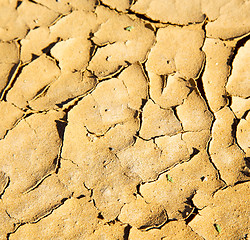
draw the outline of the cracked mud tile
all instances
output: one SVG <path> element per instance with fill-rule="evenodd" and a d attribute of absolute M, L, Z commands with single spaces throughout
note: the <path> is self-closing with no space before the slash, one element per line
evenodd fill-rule
<path fill-rule="evenodd" d="M 1 101 L 0 104 L 0 139 L 4 138 L 4 137 L 8 130 L 9 130 L 17 123 L 19 119 L 21 119 L 24 114 L 24 112 L 19 109 L 11 104 L 7 102 Z"/>
<path fill-rule="evenodd" d="M 100 224 L 96 230 L 88 237 L 88 240 L 94 240 L 98 239 L 109 240 L 122 240 L 126 239 L 125 235 L 126 233 L 126 229 L 127 225 L 125 224 L 121 224 L 118 222 L 112 223 L 114 222 L 106 224 L 101 225 Z"/>
<path fill-rule="evenodd" d="M 128 108 L 129 96 L 126 87 L 121 80 L 113 78 L 113 79 L 99 83 L 95 90 L 89 95 L 82 99 L 74 109 L 73 112 L 76 112 L 76 116 L 80 113 L 80 122 L 83 122 L 86 127 L 90 132 L 98 135 L 102 135 L 112 126 L 116 124 L 121 123 L 134 118 L 135 110 Z M 105 93 L 105 97 L 103 97 L 103 93 Z"/>
<path fill-rule="evenodd" d="M 72 11 L 72 7 L 69 1 L 65 0 L 59 0 L 61 1 L 55 0 L 57 1 L 43 0 L 35 0 L 34 3 L 37 3 L 35 4 L 48 8 L 46 9 L 52 10 L 60 14 L 66 14 Z"/>
<path fill-rule="evenodd" d="M 77 72 L 71 73 L 73 72 L 62 73 L 57 80 L 53 82 L 45 92 L 37 98 L 33 99 L 34 100 L 29 101 L 29 105 L 32 109 L 37 110 L 44 110 L 55 109 L 60 107 L 64 105 L 69 101 L 75 98 L 85 94 L 96 86 L 97 81 L 87 70 L 83 73 Z"/>
<path fill-rule="evenodd" d="M 140 124 L 138 119 L 136 118 L 137 119 L 132 119 L 125 122 L 117 125 L 106 132 L 104 136 L 99 138 L 99 144 L 101 144 L 109 149 L 114 152 L 119 151 L 128 147 L 134 144 L 135 140 L 135 137 L 134 137 L 139 130 L 139 128 Z M 98 142 L 98 140 L 94 138 L 92 142 Z M 91 136 L 89 133 L 89 137 L 91 138 Z"/>
<path fill-rule="evenodd" d="M 20 193 L 26 192 L 34 187 L 47 175 L 55 171 L 57 164 L 56 160 L 58 155 L 61 143 L 61 140 L 59 136 L 55 120 L 59 120 L 59 118 L 63 117 L 63 114 L 55 112 L 51 112 L 46 114 L 36 114 L 28 117 L 19 122 L 13 130 L 9 131 L 5 138 L 0 141 L 0 152 L 2 153 L 0 157 L 0 169 L 10 177 L 10 184 L 6 190 L 7 192 Z"/>
<path fill-rule="evenodd" d="M 19 15 L 16 9 L 16 1 L 10 1 L 4 0 L 0 2 L 0 39 L 4 41 L 10 41 L 14 39 L 19 39 L 23 38 L 26 34 L 28 30 L 28 26 L 26 25 L 24 21 Z"/>
<path fill-rule="evenodd" d="M 236 96 L 244 98 L 248 98 L 250 95 L 250 88 L 249 79 L 250 71 L 248 66 L 250 65 L 250 59 L 249 55 L 250 45 L 250 41 L 247 41 L 245 45 L 239 49 L 239 50 L 233 62 L 232 69 L 232 73 L 228 80 L 226 87 L 227 91 L 230 95 Z M 250 8 L 250 3 L 249 6 Z"/>
<path fill-rule="evenodd" d="M 83 170 L 78 166 L 76 164 L 69 160 L 60 159 L 60 166 L 58 174 L 57 173 L 58 178 L 63 185 L 66 186 L 69 191 L 73 193 L 73 197 L 77 197 L 76 198 L 84 196 L 84 197 L 89 198 L 91 194 L 91 193 L 84 185 L 84 179 Z"/>
<path fill-rule="evenodd" d="M 70 113 L 68 118 L 69 124 L 66 128 L 64 139 L 64 143 L 62 151 L 62 157 L 71 160 L 83 169 L 84 180 L 85 184 L 88 188 L 94 188 L 95 200 L 98 208 L 99 208 L 111 215 L 119 213 L 119 210 L 123 204 L 124 199 L 129 199 L 129 196 L 133 198 L 133 193 L 136 192 L 136 186 L 139 182 L 139 179 L 127 170 L 122 168 L 118 160 L 114 154 L 115 149 L 110 148 L 116 146 L 112 145 L 109 145 L 106 139 L 102 141 L 97 138 L 92 140 L 91 137 L 83 126 L 77 126 L 77 124 L 72 121 Z M 120 138 L 121 133 L 119 129 L 117 134 L 111 135 L 112 140 L 120 148 L 127 142 L 131 145 L 130 141 L 133 141 L 133 135 L 136 133 L 137 129 L 126 139 L 126 135 Z M 114 208 L 110 211 L 104 209 L 110 207 L 111 204 L 117 204 L 117 213 Z M 102 207 L 98 206 L 99 201 L 101 203 Z M 128 125 L 128 130 L 130 130 L 130 125 Z M 116 198 L 117 193 L 118 197 Z"/>
<path fill-rule="evenodd" d="M 186 225 L 184 221 L 170 221 L 161 228 L 159 229 L 152 229 L 148 231 L 141 231 L 137 229 L 133 226 L 130 231 L 129 238 L 131 240 L 145 239 L 146 240 L 157 240 L 162 239 L 167 240 L 171 240 L 175 239 L 182 240 L 190 239 L 195 240 L 204 240 L 199 235 L 192 231 L 190 227 Z"/>
<path fill-rule="evenodd" d="M 174 0 L 176 1 L 170 0 L 138 0 L 131 8 L 131 10 L 137 13 L 143 14 L 152 19 L 155 20 L 167 23 L 183 25 L 186 25 L 190 23 L 201 22 L 206 18 L 202 12 L 201 7 L 200 0 L 195 0 L 190 2 L 189 0 L 182 1 Z"/>
<path fill-rule="evenodd" d="M 248 1 L 240 0 L 235 0 L 227 1 L 223 0 L 219 1 L 213 0 L 208 1 L 206 0 L 196 0 L 191 2 L 188 0 L 182 1 L 174 0 L 176 1 L 168 0 L 138 0 L 131 8 L 131 10 L 137 13 L 142 14 L 154 20 L 172 24 L 185 25 L 192 23 L 203 22 L 207 16 L 210 21 L 206 26 L 207 36 L 214 38 L 229 39 L 241 36 L 246 34 L 250 31 L 249 18 L 249 11 L 250 5 Z"/>
<path fill-rule="evenodd" d="M 18 221 L 10 217 L 7 213 L 4 205 L 3 204 L 1 198 L 0 201 L 0 240 L 7 240 L 7 234 L 14 231 L 16 226 L 18 223 Z"/>
<path fill-rule="evenodd" d="M 154 73 L 158 75 L 167 75 L 175 73 L 179 73 L 181 78 L 182 77 L 187 80 L 191 78 L 196 79 L 199 74 L 204 63 L 205 58 L 205 54 L 200 50 L 203 44 L 204 38 L 204 32 L 201 27 L 201 25 L 196 26 L 180 27 L 172 26 L 168 26 L 164 28 L 160 28 L 157 32 L 156 39 L 156 43 L 149 53 L 148 59 L 146 65 L 147 71 L 150 73 Z"/>
<path fill-rule="evenodd" d="M 106 23 L 109 19 L 116 18 L 118 17 L 116 16 L 121 14 L 116 11 L 114 11 L 108 7 L 104 6 L 100 4 L 95 8 L 95 13 L 97 16 L 98 27 L 97 31 L 93 32 L 93 33 L 97 32 L 100 28 L 102 24 Z M 122 15 L 124 15 L 123 13 Z"/>
<path fill-rule="evenodd" d="M 66 159 L 71 159 L 80 166 L 84 163 L 84 158 L 93 155 L 97 154 L 103 151 L 105 157 L 105 153 L 111 156 L 113 156 L 111 153 L 121 150 L 133 144 L 134 142 L 134 136 L 139 128 L 139 124 L 138 120 L 131 120 L 125 123 L 118 125 L 111 129 L 103 136 L 99 136 L 99 137 L 94 134 L 89 133 L 86 129 L 83 124 L 78 123 L 73 120 L 69 113 L 69 123 L 66 128 L 65 132 L 64 145 L 62 151 L 62 157 Z M 108 163 L 109 156 L 107 160 L 103 159 L 104 162 Z M 86 161 L 90 161 L 87 158 Z"/>
<path fill-rule="evenodd" d="M 100 25 L 100 27 L 97 32 L 95 32 L 92 39 L 97 45 L 102 46 L 108 43 L 123 42 L 128 42 L 136 40 L 142 42 L 143 45 L 141 48 L 147 48 L 153 44 L 154 39 L 154 35 L 153 31 L 145 27 L 144 22 L 139 19 L 131 19 L 128 15 L 124 14 L 114 14 L 114 11 L 110 18 Z M 96 13 L 101 17 L 101 14 Z M 132 28 L 126 28 L 130 26 Z M 145 42 L 143 42 L 144 38 Z M 101 11 L 102 9 L 98 10 Z"/>
<path fill-rule="evenodd" d="M 189 159 L 190 155 L 189 151 L 188 150 L 186 142 L 182 140 L 182 134 L 176 134 L 178 135 L 170 136 L 166 136 L 160 137 L 155 139 L 155 142 L 160 149 L 162 150 L 161 159 L 161 160 L 166 162 L 166 167 L 170 167 L 179 162 L 187 161 Z"/>
<path fill-rule="evenodd" d="M 18 54 L 18 49 L 17 45 L 13 42 L 0 42 L 0 63 L 17 63 L 19 61 Z"/>
<path fill-rule="evenodd" d="M 67 200 L 63 205 L 56 209 L 49 215 L 43 218 L 38 222 L 34 224 L 26 224 L 20 227 L 15 233 L 10 235 L 10 239 L 21 239 L 25 240 L 34 239 L 43 239 L 47 240 L 52 239 L 88 239 L 89 235 L 97 228 L 98 222 L 98 212 L 94 206 L 92 202 L 87 202 L 84 198 L 78 199 L 72 198 Z M 74 229 L 74 231 L 71 230 Z"/>
<path fill-rule="evenodd" d="M 212 138 L 209 149 L 210 154 L 213 162 L 218 169 L 220 173 L 222 178 L 228 185 L 232 185 L 238 181 L 243 181 L 249 179 L 243 172 L 243 170 L 246 166 L 246 163 L 244 159 L 245 155 L 243 151 L 239 148 L 232 134 L 235 118 L 233 112 L 227 107 L 225 107 L 219 111 L 215 115 L 215 121 L 213 125 L 212 132 Z"/>
<path fill-rule="evenodd" d="M 55 175 L 52 175 L 47 178 L 39 185 L 36 188 L 25 194 L 13 192 L 7 188 L 5 193 L 2 198 L 4 205 L 12 218 L 18 219 L 22 223 L 35 222 L 47 215 L 56 207 L 62 204 L 63 200 L 68 198 L 72 195 L 66 188 L 58 179 Z"/>
<path fill-rule="evenodd" d="M 123 167 L 128 169 L 135 174 L 136 174 L 145 182 L 156 180 L 159 174 L 160 173 L 175 164 L 181 161 L 189 159 L 189 153 L 187 148 L 185 142 L 181 140 L 181 136 L 179 134 L 172 137 L 166 136 L 159 138 L 155 139 L 156 144 L 152 141 L 145 141 L 139 138 L 138 137 L 134 145 L 128 148 L 117 153 L 117 155 Z"/>
<path fill-rule="evenodd" d="M 141 65 L 139 63 L 135 63 L 128 67 L 120 73 L 119 77 L 118 78 L 122 80 L 127 89 L 129 98 L 129 102 L 128 104 L 129 108 L 136 109 L 134 110 L 139 110 L 142 104 L 142 101 L 147 99 L 148 95 L 148 83 L 146 79 L 145 74 L 142 69 Z"/>
<path fill-rule="evenodd" d="M 206 15 L 207 19 L 212 22 L 216 20 L 220 15 L 220 10 L 224 5 L 228 4 L 228 3 L 233 0 L 221 0 L 217 1 L 213 0 L 206 1 L 208 0 L 201 0 L 201 4 L 202 10 Z"/>
<path fill-rule="evenodd" d="M 45 55 L 43 55 L 36 59 L 28 65 L 24 66 L 21 73 L 14 84 L 14 85 L 7 95 L 7 101 L 14 103 L 17 107 L 24 108 L 28 105 L 27 101 L 31 100 L 45 87 L 54 81 L 58 78 L 60 74 L 60 70 L 57 66 L 55 62 L 50 58 Z M 37 76 L 39 76 L 39 80 L 38 82 Z"/>
<path fill-rule="evenodd" d="M 126 12 L 129 8 L 130 6 L 131 0 L 122 0 L 124 1 L 116 0 L 102 0 L 101 2 L 106 5 L 108 5 L 111 9 L 115 9 L 122 12 Z"/>
<path fill-rule="evenodd" d="M 0 171 L 0 196 L 2 195 L 9 182 L 9 177 L 2 171 Z"/>
<path fill-rule="evenodd" d="M 62 71 L 72 71 L 70 72 L 82 70 L 83 71 L 85 70 L 87 66 L 89 61 L 90 55 L 91 42 L 88 40 L 84 38 L 70 38 L 70 39 L 56 43 L 54 47 L 51 50 L 51 55 L 56 59 L 59 61 L 59 65 Z"/>
<path fill-rule="evenodd" d="M 8 42 L 0 42 L 0 98 L 1 96 L 3 91 L 7 85 L 11 77 L 12 72 L 16 65 L 19 61 L 18 50 L 19 52 L 18 46 L 13 41 L 12 43 Z"/>
<path fill-rule="evenodd" d="M 34 239 L 42 239 L 46 240 L 53 239 L 88 239 L 87 237 L 92 233 L 97 226 L 98 220 L 98 212 L 94 206 L 92 202 L 87 202 L 84 198 L 78 199 L 72 198 L 67 200 L 63 205 L 56 209 L 49 215 L 43 218 L 38 222 L 34 224 L 26 224 L 20 227 L 15 233 L 10 235 L 10 239 L 21 239 L 25 240 Z M 74 231 L 71 230 L 74 229 Z"/>
<path fill-rule="evenodd" d="M 70 38 L 81 38 L 88 39 L 91 32 L 95 32 L 98 28 L 99 24 L 98 25 L 96 14 L 92 12 L 88 12 L 79 10 L 80 11 L 73 11 L 73 12 L 58 20 L 54 25 L 50 26 L 50 30 L 52 39 L 61 38 L 62 40 L 66 40 Z"/>
<path fill-rule="evenodd" d="M 246 99 L 238 97 L 236 97 L 232 96 L 232 102 L 231 106 L 230 106 L 235 115 L 238 119 L 242 118 L 246 111 L 247 112 L 250 108 L 250 98 Z"/>
<path fill-rule="evenodd" d="M 134 111 L 127 108 L 122 102 L 127 102 L 127 93 L 124 86 L 119 82 L 115 79 L 112 80 L 112 82 L 108 82 L 108 85 L 117 82 L 116 88 L 109 88 L 106 83 L 99 84 L 95 91 L 98 95 L 103 91 L 107 90 L 107 98 L 102 102 L 102 95 L 99 96 L 99 100 L 101 100 L 101 104 L 99 107 L 98 103 L 92 95 L 90 97 L 83 99 L 79 105 L 85 110 L 83 117 L 85 121 L 86 126 L 89 131 L 94 133 L 98 135 L 102 135 L 113 125 L 117 123 L 125 121 L 133 117 Z M 94 112 L 91 108 L 89 112 L 85 111 L 91 106 L 94 110 Z M 115 95 L 119 97 L 117 100 L 115 97 Z M 94 118 L 96 122 L 93 122 Z M 121 88 L 121 91 L 118 89 Z M 95 108 L 96 105 L 96 110 Z M 125 101 L 124 100 L 125 97 Z"/>
<path fill-rule="evenodd" d="M 211 136 L 210 131 L 211 130 L 201 130 L 203 131 L 195 132 L 184 132 L 182 135 L 182 139 L 186 142 L 189 153 L 192 154 L 195 148 L 196 149 L 200 151 L 204 150 L 203 151 L 207 149 L 207 145 L 209 141 Z"/>
<path fill-rule="evenodd" d="M 160 106 L 156 104 L 154 104 L 152 100 L 149 100 L 146 104 L 143 109 L 142 118 L 142 125 L 139 133 L 141 137 L 145 139 L 149 139 L 160 136 L 167 135 L 173 135 L 179 133 L 182 129 L 181 124 L 174 114 L 173 110 L 171 109 L 164 109 L 160 108 Z"/>
<path fill-rule="evenodd" d="M 242 36 L 249 33 L 250 29 L 250 18 L 249 13 L 250 9 L 250 5 L 249 1 L 239 0 L 232 0 L 230 1 L 226 1 L 224 5 L 219 8 L 220 15 L 214 21 L 210 22 L 206 25 L 206 31 L 207 37 L 218 38 L 226 40 Z M 212 1 L 212 5 L 213 4 L 218 1 Z"/>
<path fill-rule="evenodd" d="M 93 189 L 93 197 L 97 207 L 102 213 L 105 219 L 112 220 L 116 218 L 119 213 L 122 206 L 133 199 L 133 195 L 136 191 L 136 187 L 139 183 L 140 179 L 127 169 L 123 168 L 114 153 L 117 149 L 115 148 L 121 149 L 126 146 L 125 144 L 131 145 L 134 142 L 133 137 L 138 130 L 139 125 L 138 120 L 135 124 L 135 129 L 131 132 L 131 123 L 128 122 L 124 129 L 124 124 L 118 125 L 119 129 L 109 136 L 108 135 L 115 127 L 105 134 L 103 138 L 106 136 L 106 139 L 96 136 L 92 136 L 87 131 L 83 123 L 79 122 L 79 114 L 84 112 L 77 106 L 69 112 L 68 119 L 69 123 L 65 130 L 64 143 L 62 150 L 62 158 L 69 159 L 81 167 L 86 187 Z M 124 134 L 120 133 L 124 130 Z M 114 145 L 111 144 L 113 141 Z"/>
<path fill-rule="evenodd" d="M 131 132 L 131 123 L 118 125 L 107 132 L 103 137 L 107 138 L 102 140 L 102 136 L 92 136 L 87 131 L 84 125 L 79 114 L 84 113 L 78 104 L 74 109 L 69 112 L 68 119 L 69 123 L 65 130 L 64 143 L 62 150 L 62 157 L 71 160 L 83 169 L 84 182 L 87 187 L 93 189 L 93 195 L 97 208 L 101 210 L 105 219 L 112 220 L 116 218 L 125 202 L 129 202 L 134 197 L 132 193 L 136 192 L 136 187 L 140 181 L 138 177 L 133 175 L 129 170 L 122 168 L 117 158 L 113 152 L 127 146 L 123 144 L 131 145 L 134 142 L 133 137 L 138 130 L 139 124 L 138 120 L 135 123 L 135 129 Z M 112 129 L 116 132 L 111 134 Z M 124 135 L 120 133 L 124 130 Z M 114 129 L 118 127 L 117 131 Z"/>
<path fill-rule="evenodd" d="M 70 152 L 70 148 L 72 148 L 74 143 L 78 143 L 79 148 L 85 149 L 84 145 L 95 151 L 98 149 L 104 149 L 104 153 L 107 149 L 112 152 L 115 153 L 132 145 L 135 141 L 134 137 L 139 129 L 139 121 L 136 117 L 135 119 L 128 119 L 127 121 L 119 123 L 112 127 L 108 129 L 109 130 L 103 134 L 105 135 L 97 135 L 88 131 L 84 125 L 84 123 L 74 122 L 75 123 L 70 122 L 67 127 L 65 135 L 66 135 L 70 138 L 71 133 L 76 136 L 74 142 L 71 138 L 70 142 L 67 141 L 68 146 L 63 149 L 63 153 L 74 158 L 75 158 L 76 154 Z M 68 158 L 72 159 L 71 157 Z"/>
<path fill-rule="evenodd" d="M 32 238 L 49 240 L 50 239 L 79 239 L 95 240 L 93 239 L 122 240 L 123 238 L 125 225 L 117 223 L 103 224 L 102 220 L 98 219 L 98 212 L 94 206 L 93 202 L 87 202 L 85 198 L 78 199 L 72 198 L 67 200 L 63 205 L 53 211 L 53 213 L 46 217 L 42 219 L 36 224 L 27 224 L 19 228 L 14 234 L 10 235 L 10 239 L 21 239 L 28 240 Z"/>
<path fill-rule="evenodd" d="M 191 228 L 206 240 L 223 239 L 233 240 L 236 239 L 244 239 L 249 233 L 249 195 L 246 193 L 249 193 L 250 183 L 246 181 L 246 183 L 239 184 L 233 187 L 229 187 L 223 190 L 217 192 L 208 206 L 201 210 L 189 224 Z M 215 224 L 220 227 L 220 233 L 216 229 Z"/>
<path fill-rule="evenodd" d="M 0 99 L 2 99 L 4 95 L 5 91 L 12 76 L 14 70 L 15 73 L 16 67 L 17 65 L 13 63 L 0 63 Z"/>
<path fill-rule="evenodd" d="M 77 10 L 81 10 L 90 11 L 94 10 L 94 8 L 96 4 L 96 0 L 62 0 L 58 1 L 44 0 L 38 0 L 34 1 L 52 10 L 61 14 L 66 14 L 72 11 Z"/>
<path fill-rule="evenodd" d="M 250 157 L 250 113 L 248 113 L 246 117 L 246 119 L 241 119 L 237 127 L 237 130 L 236 135 L 237 141 L 239 145 L 243 150 L 246 153 L 246 157 Z"/>
<path fill-rule="evenodd" d="M 234 122 L 234 115 L 232 111 L 231 111 L 229 107 L 225 107 L 219 111 L 215 113 L 215 121 L 213 125 L 212 132 L 212 138 L 209 149 L 210 154 L 212 154 L 216 153 L 219 149 L 226 148 L 233 144 L 234 140 L 231 131 L 232 133 L 232 125 Z"/>
<path fill-rule="evenodd" d="M 95 44 L 103 47 L 98 48 L 89 65 L 88 69 L 94 72 L 94 74 L 101 78 L 107 77 L 115 73 L 120 70 L 120 68 L 128 65 L 128 63 L 142 62 L 146 59 L 147 53 L 154 41 L 154 32 L 147 28 L 146 28 L 144 23 L 138 19 L 133 20 L 126 15 L 113 14 L 107 21 L 102 24 L 99 29 L 94 35 L 92 39 Z"/>
<path fill-rule="evenodd" d="M 208 101 L 209 105 L 213 112 L 216 112 L 227 104 L 226 96 L 227 96 L 226 86 L 229 74 L 230 74 L 230 67 L 228 63 L 233 50 L 232 46 L 218 39 L 214 39 L 206 38 L 203 48 L 202 48 L 206 55 L 206 63 L 202 79 L 203 84 L 206 97 Z"/>
<path fill-rule="evenodd" d="M 59 13 L 57 13 L 39 4 L 36 4 L 32 2 L 27 0 L 23 0 L 21 4 L 18 8 L 17 10 L 18 14 L 24 21 L 27 26 L 31 29 L 41 26 L 47 26 L 53 22 L 59 15 Z"/>
<path fill-rule="evenodd" d="M 189 82 L 184 80 L 177 75 L 177 74 L 168 76 L 162 75 L 161 76 L 151 72 L 149 72 L 150 84 L 149 82 L 150 88 L 150 93 L 151 99 L 152 99 L 163 108 L 169 108 L 181 105 L 191 91 L 192 88 L 190 83 Z"/>
<path fill-rule="evenodd" d="M 145 229 L 160 226 L 165 223 L 168 219 L 167 215 L 164 209 L 161 205 L 152 204 L 145 202 L 145 200 L 139 196 L 138 197 L 138 198 L 130 203 L 131 204 L 126 204 L 122 209 L 120 214 L 118 218 L 122 222 L 131 224 L 133 227 L 141 229 Z M 129 238 L 130 240 L 130 236 L 129 234 Z"/>
<path fill-rule="evenodd" d="M 124 204 L 129 203 L 136 197 L 133 195 L 136 191 L 136 187 L 139 183 L 138 177 L 133 175 L 128 169 L 124 169 L 117 158 L 111 160 L 102 170 L 100 162 L 98 167 L 95 171 L 100 175 L 93 176 L 92 172 L 92 178 L 94 177 L 96 182 L 91 185 L 90 181 L 85 181 L 87 186 L 93 188 L 93 199 L 95 200 L 96 206 L 102 213 L 104 219 L 110 221 L 116 219 L 119 214 L 121 209 Z M 90 171 L 86 170 L 85 175 Z"/>
<path fill-rule="evenodd" d="M 52 39 L 50 33 L 49 28 L 45 26 L 41 26 L 41 27 L 36 28 L 29 31 L 25 38 L 20 41 L 21 47 L 21 54 L 20 58 L 24 63 L 28 62 L 32 60 L 32 55 L 41 56 L 43 53 L 43 49 L 50 45 L 50 43 L 56 42 L 56 38 Z"/>
<path fill-rule="evenodd" d="M 160 158 L 161 152 L 153 142 L 154 141 L 145 141 L 137 137 L 135 144 L 129 148 L 128 148 L 123 151 L 118 152 L 117 155 L 121 163 L 122 167 L 137 175 L 145 182 L 156 179 L 159 173 L 163 170 L 167 168 L 167 162 Z"/>
<path fill-rule="evenodd" d="M 208 155 L 204 152 L 200 152 L 199 154 L 193 157 L 190 161 L 177 165 L 166 173 L 160 175 L 157 181 L 145 184 L 141 186 L 140 191 L 146 202 L 149 203 L 163 206 L 167 213 L 169 219 L 185 219 L 192 211 L 192 206 L 190 201 L 197 191 L 199 196 L 203 201 L 200 205 L 197 201 L 197 205 L 199 204 L 199 208 L 203 207 L 210 201 L 214 191 L 223 186 L 223 183 L 218 179 L 217 172 L 209 161 Z"/>
<path fill-rule="evenodd" d="M 134 197 L 133 193 L 137 192 L 136 191 L 136 187 L 139 183 L 139 179 L 131 173 L 126 169 L 122 168 L 119 161 L 113 153 L 109 150 L 101 149 L 95 149 L 91 149 L 86 145 L 78 151 L 78 158 L 74 158 L 73 161 L 81 167 L 83 176 L 84 182 L 87 188 L 93 189 L 93 198 L 95 202 L 96 207 L 101 211 L 104 218 L 109 221 L 113 220 L 117 217 L 120 212 L 121 207 L 126 203 L 131 201 Z M 61 156 L 65 157 L 64 151 Z M 90 149 L 87 153 L 86 149 Z M 65 140 L 67 137 L 65 135 Z"/>
<path fill-rule="evenodd" d="M 185 131 L 197 131 L 206 130 L 210 129 L 212 123 L 213 117 L 211 113 L 208 109 L 205 102 L 197 92 L 196 90 L 193 90 L 191 94 L 184 101 L 184 103 L 176 108 L 177 114 L 182 124 L 184 132 Z"/>

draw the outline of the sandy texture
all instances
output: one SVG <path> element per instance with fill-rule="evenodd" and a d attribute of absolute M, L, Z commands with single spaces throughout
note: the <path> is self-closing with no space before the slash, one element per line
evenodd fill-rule
<path fill-rule="evenodd" d="M 0 9 L 0 240 L 142 240 L 245 240 L 250 238 L 250 191 L 249 187 L 250 175 L 250 75 L 249 64 L 250 2 L 242 0 L 92 0 L 0 0 Z"/>

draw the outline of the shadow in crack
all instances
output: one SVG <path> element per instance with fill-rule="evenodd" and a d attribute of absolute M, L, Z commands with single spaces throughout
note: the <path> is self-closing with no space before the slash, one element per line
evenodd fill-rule
<path fill-rule="evenodd" d="M 184 212 L 183 210 L 182 215 L 186 223 L 187 224 L 193 220 L 198 213 L 198 209 L 199 210 L 194 204 L 192 198 L 194 197 L 195 193 L 193 194 L 189 197 L 185 203 L 189 204 L 186 206 L 185 207 Z"/>
<path fill-rule="evenodd" d="M 59 136 L 62 141 L 63 141 L 64 136 L 65 128 L 67 125 L 67 116 L 65 115 L 62 119 L 54 121 L 56 122 L 56 125 Z"/>
<path fill-rule="evenodd" d="M 60 120 L 56 120 L 56 125 L 59 136 L 62 142 L 59 153 L 56 159 L 54 161 L 56 162 L 54 162 L 57 167 L 56 166 L 56 171 L 55 171 L 57 174 L 61 166 L 61 162 L 60 161 L 62 148 L 63 144 L 65 128 L 67 124 L 67 114 L 65 114 L 64 118 Z"/>
<path fill-rule="evenodd" d="M 51 43 L 46 47 L 43 49 L 42 48 L 42 52 L 50 56 L 52 56 L 50 54 L 50 50 L 58 43 L 58 39 L 57 41 Z"/>
<path fill-rule="evenodd" d="M 8 76 L 7 81 L 7 82 L 4 89 L 3 88 L 2 93 L 0 90 L 0 99 L 6 101 L 6 97 L 8 90 L 10 90 L 14 84 L 15 80 L 16 80 L 17 76 L 19 76 L 21 72 L 21 67 L 18 69 L 20 63 L 16 63 L 18 64 L 14 64 L 14 65 L 11 69 Z M 12 81 L 12 79 L 15 74 L 16 72 L 16 75 L 14 79 Z"/>
<path fill-rule="evenodd" d="M 192 158 L 200 152 L 201 151 L 195 148 L 193 148 L 193 151 L 191 155 L 190 156 L 190 160 Z"/>
<path fill-rule="evenodd" d="M 233 60 L 234 62 L 235 57 L 237 54 L 240 48 L 244 46 L 246 42 L 250 39 L 250 35 L 249 35 L 245 37 L 244 37 L 238 41 L 234 49 L 234 50 L 228 60 L 227 63 L 230 66 L 232 66 Z"/>
<path fill-rule="evenodd" d="M 131 228 L 133 228 L 129 225 L 127 225 L 124 230 L 124 234 L 123 238 L 124 236 L 124 240 L 128 240 L 129 238 L 129 234 Z"/>
<path fill-rule="evenodd" d="M 246 165 L 245 170 L 244 168 L 242 172 L 247 176 L 250 177 L 250 157 L 248 157 L 244 158 L 244 159 L 246 163 Z"/>
<path fill-rule="evenodd" d="M 198 213 L 198 208 L 195 207 L 191 214 L 185 219 L 186 224 L 190 223 L 195 217 Z"/>

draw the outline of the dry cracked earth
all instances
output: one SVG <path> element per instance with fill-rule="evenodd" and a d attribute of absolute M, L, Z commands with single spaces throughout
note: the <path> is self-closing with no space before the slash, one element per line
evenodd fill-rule
<path fill-rule="evenodd" d="M 250 0 L 101 0 L 0 0 L 0 240 L 64 240 L 72 239 L 101 240 L 216 240 L 241 240 L 250 238 L 250 194 L 250 97 L 249 67 L 250 63 Z"/>

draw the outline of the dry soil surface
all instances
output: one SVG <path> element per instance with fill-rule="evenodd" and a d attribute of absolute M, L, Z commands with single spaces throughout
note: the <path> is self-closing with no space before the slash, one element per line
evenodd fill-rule
<path fill-rule="evenodd" d="M 241 240 L 250 238 L 250 80 L 250 39 L 250 0 L 25 0 L 0 0 L 0 240 L 127 240 Z"/>

